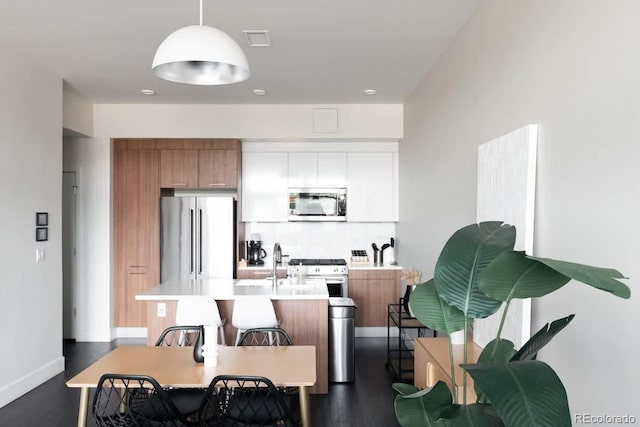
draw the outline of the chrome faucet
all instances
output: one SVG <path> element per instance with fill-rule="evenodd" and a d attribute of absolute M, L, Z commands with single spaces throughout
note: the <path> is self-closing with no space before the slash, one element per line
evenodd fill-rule
<path fill-rule="evenodd" d="M 277 264 L 281 262 L 281 248 L 279 242 L 276 242 L 274 246 L 273 253 L 273 287 L 275 288 L 277 285 Z"/>

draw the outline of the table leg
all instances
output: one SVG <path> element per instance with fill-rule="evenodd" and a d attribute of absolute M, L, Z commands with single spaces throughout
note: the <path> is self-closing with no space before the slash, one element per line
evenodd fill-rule
<path fill-rule="evenodd" d="M 300 410 L 302 421 L 302 427 L 310 427 L 311 425 L 310 409 L 309 396 L 309 387 L 303 386 L 299 386 L 299 390 Z"/>
<path fill-rule="evenodd" d="M 82 387 L 81 389 L 79 405 L 78 416 L 78 427 L 86 427 L 87 423 L 87 418 L 89 402 L 89 387 Z"/>

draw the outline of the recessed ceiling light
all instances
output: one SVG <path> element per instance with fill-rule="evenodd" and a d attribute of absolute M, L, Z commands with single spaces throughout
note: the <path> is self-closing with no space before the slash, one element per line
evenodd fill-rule
<path fill-rule="evenodd" d="M 271 43 L 268 30 L 242 30 L 247 40 L 248 45 L 251 47 L 270 47 Z"/>
<path fill-rule="evenodd" d="M 149 96 L 153 96 L 155 95 L 155 91 L 150 89 L 142 89 L 140 92 L 144 95 Z"/>
<path fill-rule="evenodd" d="M 254 95 L 258 96 L 262 96 L 266 95 L 266 91 L 262 89 L 254 89 L 253 92 Z"/>
<path fill-rule="evenodd" d="M 369 96 L 374 95 L 376 95 L 377 91 L 374 89 L 367 89 L 363 91 L 364 94 Z"/>

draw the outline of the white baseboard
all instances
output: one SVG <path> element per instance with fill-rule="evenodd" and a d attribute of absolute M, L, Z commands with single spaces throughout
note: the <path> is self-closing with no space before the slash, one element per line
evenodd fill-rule
<path fill-rule="evenodd" d="M 112 339 L 125 338 L 147 338 L 147 328 L 143 328 L 141 327 L 137 328 L 131 327 L 132 328 L 124 327 L 118 327 L 112 329 Z"/>
<path fill-rule="evenodd" d="M 382 337 L 387 338 L 387 327 L 355 327 L 355 337 Z M 390 331 L 390 337 L 398 337 L 398 329 L 393 327 Z"/>
<path fill-rule="evenodd" d="M 5 406 L 14 400 L 18 398 L 42 384 L 58 374 L 64 371 L 65 365 L 65 359 L 61 356 L 46 364 L 38 368 L 26 375 L 1 388 L 0 391 L 0 408 Z"/>

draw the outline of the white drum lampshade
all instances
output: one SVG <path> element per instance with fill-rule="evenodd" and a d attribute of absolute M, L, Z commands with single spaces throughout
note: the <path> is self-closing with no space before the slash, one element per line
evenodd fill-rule
<path fill-rule="evenodd" d="M 247 60 L 242 50 L 232 38 L 225 33 L 217 29 L 202 25 L 193 25 L 179 29 L 168 36 L 161 44 L 157 50 L 153 60 L 152 70 L 158 77 L 170 81 L 189 84 L 202 85 L 218 85 L 229 84 L 244 81 L 250 77 L 250 72 Z"/>

